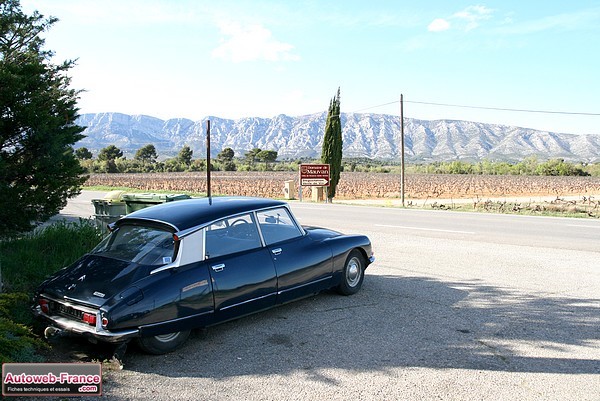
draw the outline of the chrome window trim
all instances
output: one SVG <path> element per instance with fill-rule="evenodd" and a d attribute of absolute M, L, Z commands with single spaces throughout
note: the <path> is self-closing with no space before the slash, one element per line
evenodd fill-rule
<path fill-rule="evenodd" d="M 258 215 L 259 211 L 254 211 L 253 213 L 256 223 L 258 230 L 261 243 L 261 245 L 264 249 L 267 246 L 263 234 L 258 218 Z"/>
<path fill-rule="evenodd" d="M 202 240 L 203 254 L 200 261 L 204 261 L 207 260 L 204 250 L 206 249 L 206 228 L 215 223 L 222 220 L 233 218 L 244 215 L 252 215 L 255 223 L 257 227 L 262 247 L 264 248 L 268 246 L 265 241 L 262 231 L 258 222 L 258 213 L 275 209 L 285 208 L 291 220 L 300 233 L 300 237 L 307 235 L 306 231 L 298 221 L 290 208 L 289 204 L 281 204 L 263 208 L 251 210 L 228 215 L 182 231 L 176 231 L 174 234 L 181 240 L 190 235 L 202 231 Z M 151 274 L 171 268 L 178 267 L 177 261 L 180 257 L 181 252 L 178 252 L 177 259 L 174 263 L 169 265 L 160 267 L 152 271 Z M 153 219 L 143 219 L 138 219 L 160 223 L 166 223 L 162 221 Z M 176 230 L 178 229 L 174 226 L 169 224 L 171 226 Z"/>
<path fill-rule="evenodd" d="M 221 217 L 197 226 L 181 231 L 175 231 L 176 236 L 181 239 L 185 237 L 203 229 L 213 224 L 218 221 L 229 218 L 240 216 L 246 214 L 255 214 L 259 212 L 280 208 L 286 208 L 291 218 L 295 225 L 300 231 L 302 235 L 306 235 L 306 232 L 302 226 L 298 222 L 296 218 L 288 204 L 280 204 L 282 205 L 277 205 L 259 209 L 255 209 L 242 212 Z M 151 221 L 159 221 L 157 220 L 145 219 Z"/>
<path fill-rule="evenodd" d="M 150 274 L 151 275 L 170 269 L 179 267 L 179 262 L 178 264 L 176 259 L 176 262 L 159 267 L 151 271 Z"/>
<path fill-rule="evenodd" d="M 202 243 L 203 250 L 206 250 L 206 228 L 215 223 L 222 220 L 233 218 L 244 215 L 252 215 L 258 231 L 262 248 L 266 248 L 268 246 L 266 243 L 259 223 L 257 214 L 261 212 L 276 209 L 285 208 L 291 220 L 295 226 L 300 232 L 300 237 L 304 236 L 307 234 L 303 227 L 299 224 L 290 208 L 288 204 L 284 204 L 282 205 L 277 205 L 264 208 L 247 211 L 226 216 L 189 229 L 184 231 L 175 233 L 180 239 L 192 234 L 201 230 L 203 231 L 202 236 L 203 236 Z M 201 261 L 205 261 L 208 260 L 204 251 Z"/>
<path fill-rule="evenodd" d="M 194 227 L 192 227 L 186 230 L 178 232 L 174 232 L 176 236 L 181 239 L 194 233 L 204 229 L 213 224 L 217 222 L 225 219 L 234 218 L 239 216 L 246 215 L 246 214 L 251 215 L 257 211 L 255 210 L 250 210 L 242 212 L 225 216 Z"/>

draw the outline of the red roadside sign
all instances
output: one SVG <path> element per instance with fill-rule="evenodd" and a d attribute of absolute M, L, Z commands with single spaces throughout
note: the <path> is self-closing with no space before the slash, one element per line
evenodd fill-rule
<path fill-rule="evenodd" d="M 330 186 L 330 164 L 300 164 L 300 186 Z"/>

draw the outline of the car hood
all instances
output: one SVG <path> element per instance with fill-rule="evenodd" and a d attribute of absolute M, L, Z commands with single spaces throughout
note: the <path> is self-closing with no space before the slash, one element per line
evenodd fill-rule
<path fill-rule="evenodd" d="M 86 255 L 70 266 L 58 272 L 39 287 L 38 292 L 42 292 L 60 299 L 67 298 L 100 307 L 108 300 L 129 286 L 134 282 L 147 275 L 148 267 L 139 265 L 131 262 L 118 260 L 96 255 Z"/>

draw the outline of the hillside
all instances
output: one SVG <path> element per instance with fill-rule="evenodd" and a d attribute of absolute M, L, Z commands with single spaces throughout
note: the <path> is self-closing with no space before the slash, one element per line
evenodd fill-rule
<path fill-rule="evenodd" d="M 211 154 L 216 155 L 222 148 L 231 147 L 238 156 L 255 147 L 279 151 L 279 158 L 316 157 L 320 154 L 326 115 L 322 113 L 295 117 L 281 115 L 271 118 L 245 118 L 234 120 L 215 117 L 208 117 L 200 121 L 181 119 L 163 120 L 149 116 L 114 113 L 82 114 L 77 123 L 88 128 L 84 132 L 86 138 L 77 143 L 76 147 L 84 146 L 93 151 L 113 144 L 129 154 L 147 144 L 154 144 L 160 155 L 174 155 L 187 143 L 197 156 L 205 154 L 206 120 L 211 119 Z M 533 154 L 541 159 L 562 158 L 566 160 L 594 162 L 600 161 L 600 136 L 563 134 L 517 127 L 464 121 L 444 120 L 422 120 L 406 118 L 405 123 L 405 153 L 408 161 L 478 160 L 483 159 L 516 161 Z M 374 159 L 400 159 L 400 130 L 399 117 L 390 114 L 342 114 L 344 157 L 364 157 Z"/>

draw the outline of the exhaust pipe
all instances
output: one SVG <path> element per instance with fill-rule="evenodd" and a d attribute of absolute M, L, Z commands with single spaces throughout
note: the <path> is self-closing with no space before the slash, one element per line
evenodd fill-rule
<path fill-rule="evenodd" d="M 44 334 L 45 338 L 49 340 L 63 336 L 65 334 L 63 330 L 60 329 L 53 326 L 49 326 L 44 330 Z"/>

